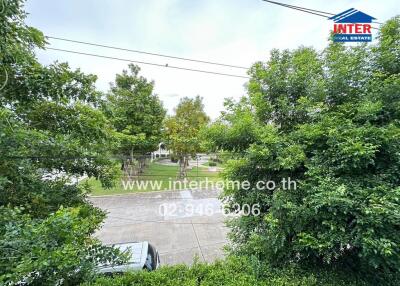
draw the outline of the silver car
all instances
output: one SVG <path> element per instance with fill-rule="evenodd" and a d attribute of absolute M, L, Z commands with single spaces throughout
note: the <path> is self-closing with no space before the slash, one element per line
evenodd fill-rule
<path fill-rule="evenodd" d="M 160 267 L 160 261 L 159 254 L 156 248 L 147 241 L 141 242 L 135 242 L 114 244 L 113 246 L 117 247 L 123 252 L 129 252 L 131 255 L 129 260 L 127 263 L 120 265 L 100 265 L 98 268 L 98 273 L 109 274 L 122 273 L 130 271 L 139 271 L 144 269 L 150 271 L 155 270 Z"/>

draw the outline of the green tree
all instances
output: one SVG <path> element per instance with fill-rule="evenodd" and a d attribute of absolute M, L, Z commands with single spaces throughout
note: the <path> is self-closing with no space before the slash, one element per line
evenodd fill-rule
<path fill-rule="evenodd" d="M 201 97 L 199 96 L 193 99 L 186 97 L 182 98 L 175 110 L 175 115 L 167 118 L 165 122 L 165 130 L 167 138 L 168 147 L 179 160 L 179 164 L 180 168 L 179 177 L 182 178 L 186 177 L 188 163 L 190 156 L 195 156 L 201 149 L 201 145 L 200 130 L 209 122 L 209 118 L 205 112 Z"/>
<path fill-rule="evenodd" d="M 166 112 L 158 96 L 153 93 L 154 82 L 150 82 L 139 74 L 140 68 L 130 63 L 129 68 L 129 73 L 125 70 L 120 74 L 116 75 L 115 83 L 111 85 L 111 89 L 107 96 L 107 100 L 103 103 L 103 107 L 107 116 L 112 123 L 117 132 L 116 136 L 119 140 L 119 145 L 117 151 L 118 155 L 125 157 L 130 156 L 132 161 L 134 154 L 139 154 L 139 162 L 142 168 L 143 162 L 143 155 L 156 149 L 161 140 L 162 126 Z"/>
<path fill-rule="evenodd" d="M 247 180 L 252 184 L 250 189 L 225 189 L 225 195 L 232 204 L 261 204 L 261 214 L 240 217 L 232 220 L 232 238 L 236 252 L 255 255 L 261 259 L 278 264 L 293 262 L 342 266 L 358 271 L 364 270 L 378 274 L 390 271 L 398 273 L 400 268 L 400 180 L 398 175 L 400 168 L 400 71 L 399 66 L 400 18 L 396 17 L 381 27 L 376 45 L 349 46 L 332 42 L 321 54 L 310 48 L 302 47 L 292 51 L 272 51 L 268 62 L 255 64 L 251 69 L 247 98 L 236 104 L 228 104 L 227 112 L 209 129 L 208 138 L 218 149 L 231 151 L 237 159 L 230 160 L 224 174 L 229 180 Z M 270 190 L 257 188 L 256 182 L 269 180 L 276 182 L 276 189 Z M 296 181 L 296 187 L 290 187 L 282 179 Z"/>
<path fill-rule="evenodd" d="M 102 247 L 99 242 L 91 236 L 104 218 L 104 214 L 86 202 L 85 195 L 87 190 L 71 184 L 68 176 L 80 176 L 85 175 L 99 177 L 105 185 L 110 185 L 114 178 L 114 163 L 108 155 L 113 147 L 113 133 L 112 126 L 98 107 L 100 103 L 101 94 L 94 87 L 96 76 L 84 74 L 78 70 L 73 71 L 65 63 L 55 63 L 45 67 L 37 61 L 33 52 L 34 48 L 43 48 L 45 39 L 42 33 L 24 23 L 23 1 L 14 1 L 3 1 L 4 9 L 0 15 L 0 32 L 2 39 L 0 43 L 0 60 L 5 82 L 0 92 L 0 284 L 13 285 L 26 280 L 35 285 L 75 284 L 92 274 L 97 261 L 113 260 L 117 253 L 113 248 Z M 62 178 L 55 177 L 47 181 L 44 176 L 52 173 L 65 174 Z"/>

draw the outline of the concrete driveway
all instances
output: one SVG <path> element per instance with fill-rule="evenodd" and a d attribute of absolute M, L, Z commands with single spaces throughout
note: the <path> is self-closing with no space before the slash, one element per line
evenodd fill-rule
<path fill-rule="evenodd" d="M 155 245 L 159 252 L 162 264 L 191 264 L 195 255 L 202 261 L 210 262 L 223 256 L 222 248 L 227 242 L 226 238 L 227 230 L 223 223 L 224 219 L 220 208 L 221 204 L 218 198 L 218 192 L 209 190 L 198 190 L 194 191 L 172 191 L 141 193 L 113 196 L 91 197 L 90 201 L 95 205 L 107 211 L 108 215 L 103 226 L 95 235 L 105 244 L 146 240 Z"/>

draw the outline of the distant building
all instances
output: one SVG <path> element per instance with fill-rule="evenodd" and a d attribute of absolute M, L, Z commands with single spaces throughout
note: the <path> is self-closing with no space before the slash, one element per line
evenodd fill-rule
<path fill-rule="evenodd" d="M 158 146 L 158 150 L 152 152 L 151 155 L 151 160 L 153 161 L 154 159 L 161 158 L 165 158 L 169 156 L 170 155 L 170 151 L 166 148 L 166 146 L 164 142 L 160 142 Z"/>

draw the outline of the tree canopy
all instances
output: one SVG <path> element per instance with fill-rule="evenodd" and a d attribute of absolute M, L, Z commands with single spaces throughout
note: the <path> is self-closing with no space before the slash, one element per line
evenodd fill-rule
<path fill-rule="evenodd" d="M 166 112 L 158 96 L 153 93 L 154 83 L 139 75 L 140 68 L 130 63 L 129 72 L 125 70 L 120 74 L 116 75 L 115 83 L 111 84 L 111 88 L 107 96 L 107 100 L 103 102 L 103 108 L 107 116 L 117 132 L 116 135 L 121 142 L 117 151 L 120 155 L 127 156 L 133 153 L 138 154 L 144 154 L 156 149 L 161 140 L 163 122 Z"/>
<path fill-rule="evenodd" d="M 43 48 L 45 39 L 42 33 L 24 23 L 23 1 L 7 1 L 0 16 L 1 51 L 0 56 L 1 68 L 6 72 L 5 84 L 0 91 L 0 254 L 0 284 L 12 285 L 24 282 L 34 285 L 75 284 L 93 274 L 94 268 L 100 261 L 112 261 L 118 259 L 118 252 L 112 248 L 102 246 L 100 242 L 91 236 L 104 218 L 104 213 L 87 203 L 85 198 L 87 190 L 75 184 L 71 184 L 70 177 L 86 175 L 100 178 L 105 185 L 111 184 L 115 173 L 113 169 L 115 164 L 108 155 L 114 144 L 112 126 L 99 108 L 101 95 L 95 88 L 96 76 L 83 74 L 80 70 L 71 70 L 67 64 L 57 62 L 48 66 L 40 65 L 33 52 L 33 48 Z"/>
<path fill-rule="evenodd" d="M 238 217 L 231 222 L 234 251 L 256 256 L 262 260 L 281 265 L 294 262 L 351 267 L 357 271 L 365 270 L 383 272 L 397 271 L 400 267 L 399 213 L 400 185 L 399 175 L 400 165 L 400 48 L 400 17 L 389 20 L 381 29 L 376 44 L 351 46 L 332 42 L 322 53 L 303 46 L 294 50 L 272 51 L 268 61 L 254 64 L 249 73 L 251 78 L 248 84 L 248 95 L 238 103 L 227 102 L 227 111 L 209 128 L 207 136 L 214 148 L 232 152 L 236 159 L 230 161 L 225 171 L 225 177 L 235 180 L 249 180 L 252 184 L 251 190 L 227 189 L 223 192 L 231 203 L 246 204 L 261 203 L 262 211 L 260 216 Z M 261 190 L 256 188 L 257 181 L 271 181 L 276 183 L 275 190 Z M 297 188 L 285 189 L 281 180 L 289 178 L 297 183 Z"/>
<path fill-rule="evenodd" d="M 186 169 L 188 162 L 189 156 L 195 156 L 196 152 L 199 152 L 201 148 L 201 144 L 200 131 L 210 120 L 204 111 L 204 107 L 201 96 L 197 96 L 196 98 L 191 98 L 185 97 L 181 99 L 175 110 L 175 115 L 168 117 L 165 121 L 165 130 L 168 147 L 178 159 L 180 163 L 180 177 L 182 178 L 186 176 Z"/>

